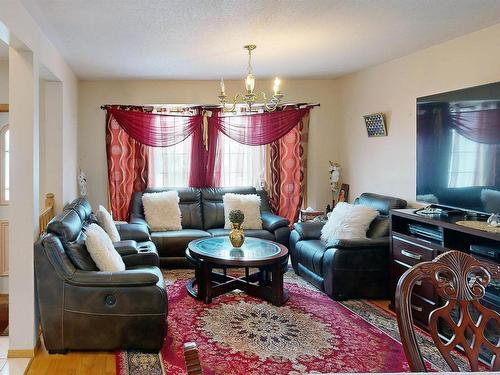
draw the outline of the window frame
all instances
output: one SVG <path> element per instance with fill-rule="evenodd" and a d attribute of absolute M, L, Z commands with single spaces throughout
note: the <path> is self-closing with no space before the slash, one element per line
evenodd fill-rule
<path fill-rule="evenodd" d="M 11 129 L 8 123 L 0 128 L 0 206 L 5 206 L 9 205 L 10 201 L 10 195 L 8 200 L 5 197 L 5 173 L 4 162 L 5 162 L 4 158 L 6 145 L 5 138 L 6 133 Z M 10 156 L 10 139 L 9 142 L 9 149 L 8 151 Z M 9 136 L 10 138 L 10 131 Z M 10 157 L 9 160 L 10 162 Z"/>

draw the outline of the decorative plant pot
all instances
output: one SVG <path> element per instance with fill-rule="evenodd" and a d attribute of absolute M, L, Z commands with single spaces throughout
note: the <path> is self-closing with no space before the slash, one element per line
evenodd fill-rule
<path fill-rule="evenodd" d="M 241 224 L 239 223 L 233 223 L 231 224 L 232 228 L 230 231 L 229 236 L 230 241 L 233 247 L 238 248 L 242 246 L 245 238 L 243 229 L 241 228 Z"/>

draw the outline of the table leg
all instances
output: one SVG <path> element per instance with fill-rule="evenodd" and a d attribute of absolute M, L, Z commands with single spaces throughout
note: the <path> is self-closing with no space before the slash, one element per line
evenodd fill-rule
<path fill-rule="evenodd" d="M 206 305 L 212 303 L 212 266 L 208 262 L 204 261 L 201 266 L 201 275 L 200 280 L 198 285 L 199 293 L 202 289 L 202 295 L 200 295 L 200 299 L 202 299 Z"/>
<path fill-rule="evenodd" d="M 281 263 L 275 263 L 272 267 L 271 282 L 271 286 L 273 293 L 272 292 L 273 305 L 280 306 L 284 304 L 285 300 L 284 296 L 284 292 L 283 273 L 281 267 Z"/>

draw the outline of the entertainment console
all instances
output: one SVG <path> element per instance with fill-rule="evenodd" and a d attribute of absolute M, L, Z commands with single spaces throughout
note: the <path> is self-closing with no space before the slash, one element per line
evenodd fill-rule
<path fill-rule="evenodd" d="M 440 254 L 452 250 L 462 251 L 472 255 L 481 262 L 498 264 L 498 257 L 500 253 L 500 234 L 479 230 L 456 224 L 457 221 L 467 220 L 466 216 L 461 215 L 443 216 L 438 215 L 424 216 L 415 213 L 415 209 L 403 209 L 390 211 L 391 261 L 391 280 L 392 292 L 391 309 L 395 307 L 394 294 L 398 281 L 403 273 L 413 266 L 421 262 L 430 261 Z M 428 328 L 428 320 L 430 312 L 440 305 L 440 301 L 431 284 L 425 281 L 415 286 L 412 297 L 412 310 L 414 321 L 424 329 Z M 500 311 L 500 284 L 493 281 L 488 288 L 482 303 L 496 311 Z"/>

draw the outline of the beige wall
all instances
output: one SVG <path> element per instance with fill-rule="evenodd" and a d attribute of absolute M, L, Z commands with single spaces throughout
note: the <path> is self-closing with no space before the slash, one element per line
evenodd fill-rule
<path fill-rule="evenodd" d="M 417 97 L 493 82 L 500 81 L 500 24 L 418 52 L 413 54 L 336 80 L 332 89 L 338 95 L 340 111 L 336 114 L 340 138 L 340 159 L 344 172 L 344 180 L 350 184 L 352 198 L 365 191 L 398 196 L 415 203 L 416 165 L 416 120 L 415 113 Z M 380 138 L 368 138 L 362 116 L 373 112 L 385 112 L 388 125 L 388 137 Z"/>
<path fill-rule="evenodd" d="M 39 143 L 39 78 L 42 67 L 51 73 L 63 85 L 63 141 L 57 146 L 63 150 L 64 180 L 58 181 L 63 187 L 63 200 L 68 201 L 76 196 L 77 131 L 77 78 L 54 46 L 46 37 L 20 0 L 2 1 L 0 8 L 0 38 L 9 45 L 9 101 L 10 107 L 9 120 L 12 126 L 11 133 L 11 159 L 10 178 L 12 189 L 9 217 L 9 236 L 10 248 L 15 250 L 16 255 L 9 258 L 9 350 L 32 350 L 35 346 L 38 334 L 38 320 L 36 302 L 34 275 L 33 241 L 38 234 L 39 198 L 39 163 L 38 159 Z"/>
<path fill-rule="evenodd" d="M 105 149 L 105 113 L 99 107 L 104 104 L 201 103 L 216 103 L 219 86 L 217 81 L 85 81 L 79 83 L 79 132 L 78 137 L 79 165 L 87 175 L 90 199 L 94 207 L 98 204 L 107 204 L 107 169 Z M 337 158 L 336 140 L 333 123 L 335 96 L 332 90 L 333 81 L 325 80 L 284 80 L 283 85 L 286 102 L 320 102 L 321 106 L 313 109 L 311 113 L 308 161 L 309 165 L 308 178 L 308 204 L 318 208 L 324 208 L 331 199 L 328 178 L 328 161 Z M 226 86 L 227 93 L 235 93 L 243 89 L 243 81 L 227 81 Z M 257 88 L 269 91 L 272 87 L 272 82 L 257 81 Z"/>
<path fill-rule="evenodd" d="M 9 87 L 8 72 L 9 68 L 8 64 L 8 60 L 0 60 L 0 104 L 5 104 L 9 102 Z M 0 43 L 2 43 L 1 39 Z"/>

